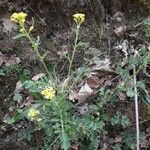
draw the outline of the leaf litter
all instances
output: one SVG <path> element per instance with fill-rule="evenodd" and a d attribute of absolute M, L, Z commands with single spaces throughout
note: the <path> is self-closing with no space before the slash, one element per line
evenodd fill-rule
<path fill-rule="evenodd" d="M 13 30 L 17 29 L 17 25 L 10 20 L 9 18 L 5 18 L 1 19 L 2 21 L 3 28 L 3 32 L 6 33 L 10 34 Z"/>
<path fill-rule="evenodd" d="M 3 64 L 8 67 L 12 65 L 19 64 L 21 61 L 19 57 L 15 57 L 17 56 L 14 54 L 9 57 L 8 58 L 5 53 L 4 55 L 1 51 L 0 53 L 0 66 L 2 66 L 2 64 Z"/>

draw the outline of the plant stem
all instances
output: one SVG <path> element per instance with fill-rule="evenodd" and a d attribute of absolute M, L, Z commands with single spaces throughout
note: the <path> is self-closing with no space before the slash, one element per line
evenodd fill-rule
<path fill-rule="evenodd" d="M 77 49 L 77 44 L 79 33 L 80 24 L 79 26 L 77 23 L 76 35 L 74 44 L 72 56 L 70 61 L 68 75 L 68 79 L 70 77 L 72 65 L 74 59 L 75 53 Z"/>
<path fill-rule="evenodd" d="M 66 136 L 64 128 L 64 124 L 63 120 L 62 109 L 60 112 L 60 119 L 62 131 L 62 136 L 63 146 L 64 150 L 67 150 L 68 149 L 66 143 L 66 137 L 64 136 Z"/>
<path fill-rule="evenodd" d="M 24 26 L 22 27 L 25 33 L 25 35 L 30 42 L 33 48 L 36 53 L 36 54 L 39 58 L 39 59 L 43 66 L 45 70 L 48 75 L 48 76 L 52 76 L 51 75 L 44 61 L 42 56 L 41 55 L 39 51 L 38 46 L 31 37 L 27 31 Z"/>
<path fill-rule="evenodd" d="M 139 147 L 140 142 L 139 135 L 139 116 L 138 103 L 137 88 L 137 84 L 136 73 L 136 69 L 135 65 L 133 65 L 133 69 L 134 79 L 134 88 L 135 96 L 134 94 L 135 106 L 135 110 L 136 124 L 136 142 L 137 150 L 141 149 Z"/>

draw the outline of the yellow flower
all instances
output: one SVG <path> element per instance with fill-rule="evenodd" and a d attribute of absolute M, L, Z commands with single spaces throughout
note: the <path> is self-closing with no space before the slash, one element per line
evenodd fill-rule
<path fill-rule="evenodd" d="M 27 13 L 21 12 L 19 13 L 14 13 L 12 14 L 10 20 L 11 18 L 11 21 L 18 23 L 21 25 L 23 25 L 26 19 L 27 15 Z"/>
<path fill-rule="evenodd" d="M 52 99 L 55 95 L 55 91 L 56 92 L 52 87 L 49 87 L 47 88 L 42 91 L 41 90 L 41 94 L 42 94 L 44 98 L 48 99 Z"/>
<path fill-rule="evenodd" d="M 74 21 L 78 24 L 82 24 L 84 22 L 85 18 L 85 14 L 77 13 L 73 15 Z"/>
<path fill-rule="evenodd" d="M 28 114 L 28 116 L 31 120 L 32 122 L 34 120 L 41 121 L 41 117 L 40 119 L 39 116 L 40 112 L 38 110 L 31 108 L 28 113 L 27 116 Z"/>

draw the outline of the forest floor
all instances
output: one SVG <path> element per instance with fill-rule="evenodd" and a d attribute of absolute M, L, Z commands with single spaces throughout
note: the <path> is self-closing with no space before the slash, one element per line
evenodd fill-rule
<path fill-rule="evenodd" d="M 44 61 L 49 65 L 50 69 L 54 69 L 60 81 L 66 77 L 68 68 L 68 62 L 63 56 L 71 50 L 73 45 L 74 36 L 72 33 L 73 21 L 72 17 L 73 13 L 59 14 L 59 11 L 52 11 L 48 12 L 45 6 L 41 2 L 37 7 L 27 1 L 9 1 L 5 2 L 0 0 L 0 149 L 4 150 L 11 149 L 17 150 L 28 149 L 34 149 L 43 142 L 41 141 L 42 135 L 38 131 L 34 133 L 33 140 L 29 141 L 19 136 L 21 131 L 35 125 L 27 120 L 20 121 L 16 123 L 9 124 L 5 122 L 5 119 L 13 115 L 16 109 L 24 107 L 29 103 L 31 97 L 24 92 L 23 102 L 19 103 L 13 100 L 14 94 L 19 85 L 19 81 L 26 79 L 31 79 L 37 75 L 45 72 L 40 62 L 35 54 L 32 50 L 31 46 L 24 38 L 15 40 L 12 38 L 18 33 L 18 27 L 15 23 L 11 22 L 10 17 L 13 12 L 18 12 L 25 11 L 28 15 L 27 24 L 31 25 L 32 16 L 35 22 L 35 26 L 33 32 L 33 36 L 40 36 L 40 48 L 41 52 L 49 51 Z M 85 116 L 92 102 L 93 104 L 100 97 L 97 93 L 103 86 L 107 86 L 110 91 L 115 91 L 115 88 L 122 83 L 127 81 L 128 75 L 132 77 L 133 73 L 129 60 L 133 54 L 132 51 L 139 51 L 147 49 L 150 44 L 149 38 L 145 37 L 145 31 L 146 27 L 142 22 L 150 16 L 150 12 L 138 6 L 134 8 L 134 4 L 129 6 L 122 12 L 118 11 L 110 15 L 103 11 L 103 16 L 98 16 L 102 19 L 98 20 L 87 13 L 85 21 L 81 28 L 79 39 L 84 43 L 84 47 L 79 49 L 76 54 L 73 68 L 78 68 L 84 64 L 88 65 L 95 74 L 94 76 L 82 79 L 75 87 L 79 89 L 86 83 L 95 93 L 85 100 L 79 97 L 75 103 L 78 107 L 79 114 Z M 133 83 L 127 83 L 127 88 L 123 90 L 117 91 L 115 97 L 116 101 L 111 105 L 106 105 L 105 112 L 109 117 L 111 123 L 105 125 L 105 131 L 102 135 L 102 142 L 100 150 L 115 149 L 119 145 L 123 149 L 136 149 L 132 145 L 136 135 L 135 130 L 135 108 L 133 94 L 129 89 L 131 89 Z M 140 148 L 144 150 L 150 148 L 150 76 L 140 70 L 137 75 L 137 80 L 142 82 L 144 85 L 144 89 L 139 88 L 139 114 L 141 139 Z M 130 123 L 125 121 L 121 125 L 116 123 L 118 125 L 113 124 L 113 118 L 117 117 L 118 112 L 127 117 Z M 120 72 L 128 69 L 128 73 L 125 77 L 120 77 Z M 73 148 L 73 150 L 83 150 L 87 148 L 79 148 L 77 143 Z M 148 64 L 145 69 L 149 74 L 150 68 Z M 118 70 L 119 66 L 122 70 Z M 125 123 L 127 126 L 123 127 Z"/>

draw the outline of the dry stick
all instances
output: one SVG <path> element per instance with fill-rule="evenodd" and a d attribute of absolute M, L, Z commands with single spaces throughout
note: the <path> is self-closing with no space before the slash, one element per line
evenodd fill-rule
<path fill-rule="evenodd" d="M 136 68 L 134 64 L 133 66 L 133 71 L 134 85 L 134 91 L 135 95 L 134 96 L 135 106 L 135 110 L 136 124 L 136 142 L 137 150 L 139 150 L 139 145 L 140 141 L 139 136 L 139 117 L 138 102 L 137 89 L 137 85 L 136 72 Z"/>

